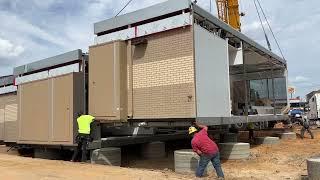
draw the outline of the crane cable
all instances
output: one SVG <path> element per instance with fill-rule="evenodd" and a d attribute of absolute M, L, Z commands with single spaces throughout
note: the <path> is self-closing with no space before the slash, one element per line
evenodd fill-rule
<path fill-rule="evenodd" d="M 259 10 L 256 3 L 256 0 L 253 0 L 257 13 L 258 17 L 260 21 L 261 26 L 263 30 L 267 44 L 270 51 L 272 51 L 270 42 L 268 38 L 267 34 L 262 21 Z"/>
<path fill-rule="evenodd" d="M 115 16 L 116 18 L 129 4 L 134 0 L 129 0 L 125 5 Z"/>
<path fill-rule="evenodd" d="M 283 54 L 282 50 L 278 42 L 277 38 L 276 38 L 274 33 L 269 22 L 263 9 L 259 0 L 257 0 L 259 6 L 261 10 L 261 12 L 262 12 L 267 24 L 274 39 L 278 48 L 283 59 L 285 60 L 285 58 Z"/>

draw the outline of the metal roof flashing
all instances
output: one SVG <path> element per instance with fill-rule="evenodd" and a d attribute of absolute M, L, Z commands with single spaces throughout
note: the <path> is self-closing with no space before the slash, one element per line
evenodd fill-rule
<path fill-rule="evenodd" d="M 104 32 L 114 29 L 140 22 L 154 18 L 164 15 L 176 12 L 182 10 L 190 8 L 191 4 L 191 0 L 169 0 L 162 3 L 156 4 L 152 6 L 132 12 L 115 17 L 95 23 L 94 24 L 94 34 L 98 34 Z"/>
<path fill-rule="evenodd" d="M 66 53 L 51 57 L 41 60 L 24 65 L 20 66 L 14 68 L 14 73 L 13 71 L 14 76 L 16 76 L 27 73 L 55 66 L 78 60 L 82 60 L 83 55 L 84 55 L 80 49 L 76 49 L 78 50 L 71 51 Z"/>

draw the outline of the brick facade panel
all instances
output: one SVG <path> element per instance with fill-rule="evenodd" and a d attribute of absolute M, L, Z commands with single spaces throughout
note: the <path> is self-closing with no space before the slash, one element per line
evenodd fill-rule
<path fill-rule="evenodd" d="M 191 27 L 187 27 L 164 32 L 146 37 L 149 43 L 133 46 L 132 56 L 133 60 L 133 78 L 133 117 L 138 119 L 159 118 L 190 118 L 195 116 L 195 97 L 194 74 L 193 43 Z"/>

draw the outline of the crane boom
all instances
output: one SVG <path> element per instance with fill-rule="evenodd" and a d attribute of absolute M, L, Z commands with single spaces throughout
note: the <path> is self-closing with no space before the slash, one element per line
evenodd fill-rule
<path fill-rule="evenodd" d="M 239 8 L 239 4 L 238 0 L 216 0 L 217 7 L 218 11 L 218 15 L 219 19 L 220 19 L 234 28 L 234 29 L 241 30 L 240 15 Z"/>

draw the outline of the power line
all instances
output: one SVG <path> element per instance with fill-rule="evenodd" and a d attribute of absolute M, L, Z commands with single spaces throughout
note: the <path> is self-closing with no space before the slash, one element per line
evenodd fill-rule
<path fill-rule="evenodd" d="M 267 18 L 265 13 L 264 12 L 264 11 L 259 0 L 257 0 L 259 6 L 263 14 L 269 28 L 273 37 L 280 52 L 283 59 L 285 59 L 284 55 L 283 54 L 282 50 L 277 40 L 273 31 Z"/>
<path fill-rule="evenodd" d="M 260 13 L 255 0 L 253 0 L 257 13 L 258 17 L 259 17 L 260 23 L 264 33 L 267 44 L 270 51 L 272 51 L 270 41 L 269 40 L 266 32 L 261 18 Z"/>
<path fill-rule="evenodd" d="M 134 0 L 129 0 L 126 4 L 115 16 L 116 18 L 129 4 Z"/>

